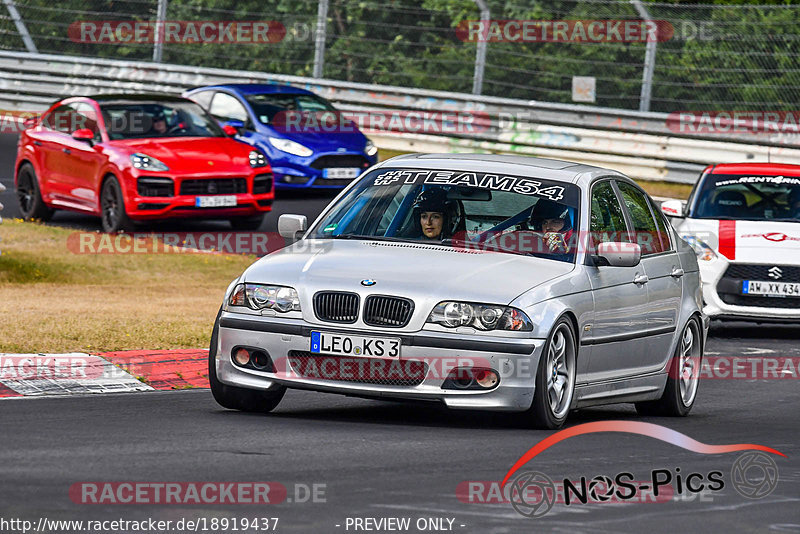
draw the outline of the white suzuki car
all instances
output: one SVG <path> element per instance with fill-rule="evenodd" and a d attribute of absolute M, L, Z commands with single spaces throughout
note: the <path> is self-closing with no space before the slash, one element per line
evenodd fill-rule
<path fill-rule="evenodd" d="M 711 319 L 726 319 L 800 322 L 800 165 L 747 163 L 714 165 L 705 169 L 686 203 L 676 200 L 664 202 L 661 207 L 681 236 L 691 244 L 697 254 L 703 289 L 704 311 Z"/>

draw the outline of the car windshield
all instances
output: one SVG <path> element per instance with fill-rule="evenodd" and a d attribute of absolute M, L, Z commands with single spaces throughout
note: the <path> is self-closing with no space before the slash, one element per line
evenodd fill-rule
<path fill-rule="evenodd" d="M 311 231 L 308 237 L 322 239 L 357 239 L 399 241 L 536 256 L 555 260 L 572 262 L 575 258 L 578 222 L 579 190 L 576 185 L 533 178 L 476 172 L 442 170 L 381 168 L 370 173 L 336 203 Z"/>
<path fill-rule="evenodd" d="M 160 137 L 225 137 L 224 133 L 214 120 L 202 110 L 200 106 L 192 102 L 172 101 L 157 101 L 137 101 L 101 103 L 101 108 L 109 137 L 113 140 Z"/>
<path fill-rule="evenodd" d="M 315 113 L 328 112 L 336 112 L 335 108 L 327 101 L 315 95 L 301 94 L 288 94 L 272 93 L 270 94 L 257 94 L 247 95 L 246 99 L 251 106 L 257 119 L 264 124 L 270 124 L 273 120 L 276 114 L 283 112 Z"/>
<path fill-rule="evenodd" d="M 800 220 L 800 177 L 783 176 L 743 175 L 710 175 L 705 178 L 698 195 L 691 217 L 703 219 L 777 220 Z"/>

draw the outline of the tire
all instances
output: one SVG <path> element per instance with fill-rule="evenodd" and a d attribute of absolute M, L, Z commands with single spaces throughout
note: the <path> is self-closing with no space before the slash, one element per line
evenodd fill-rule
<path fill-rule="evenodd" d="M 52 217 L 54 210 L 48 207 L 44 202 L 41 196 L 40 188 L 34 168 L 30 163 L 24 163 L 17 172 L 16 189 L 17 201 L 23 220 L 27 221 L 36 220 L 47 221 Z"/>
<path fill-rule="evenodd" d="M 572 323 L 567 317 L 561 317 L 552 330 L 546 342 L 541 355 L 536 376 L 533 402 L 528 414 L 535 428 L 546 429 L 557 429 L 563 426 L 567 419 L 574 395 L 576 376 L 577 349 L 576 336 Z"/>
<path fill-rule="evenodd" d="M 700 367 L 703 353 L 701 330 L 696 319 L 692 318 L 688 322 L 681 335 L 678 345 L 670 363 L 667 380 L 664 391 L 660 399 L 654 401 L 640 402 L 635 404 L 637 412 L 641 415 L 650 416 L 665 416 L 682 417 L 688 415 L 692 408 L 695 401 L 699 382 Z"/>
<path fill-rule="evenodd" d="M 278 406 L 286 391 L 286 387 L 282 387 L 269 391 L 254 390 L 227 385 L 219 381 L 216 372 L 216 362 L 219 328 L 220 309 L 213 328 L 209 351 L 209 382 L 213 397 L 218 404 L 227 409 L 258 413 L 268 413 Z"/>
<path fill-rule="evenodd" d="M 229 219 L 230 224 L 234 230 L 258 230 L 262 225 L 264 218 L 263 213 L 252 217 L 238 217 Z"/>
<path fill-rule="evenodd" d="M 126 211 L 122 191 L 120 185 L 115 177 L 110 177 L 104 183 L 101 190 L 100 200 L 101 214 L 101 222 L 103 231 L 107 233 L 113 233 L 128 232 L 132 230 L 134 226 Z"/>

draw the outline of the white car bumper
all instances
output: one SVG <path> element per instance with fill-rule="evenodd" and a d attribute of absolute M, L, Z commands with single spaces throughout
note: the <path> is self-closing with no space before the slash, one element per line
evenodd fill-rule
<path fill-rule="evenodd" d="M 732 262 L 719 255 L 716 259 L 709 261 L 699 261 L 704 307 L 704 312 L 712 319 L 728 319 L 800 322 L 800 297 L 758 297 L 742 295 L 741 290 L 741 282 L 742 278 L 725 276 L 729 266 L 739 263 Z M 769 268 L 776 263 L 763 264 Z M 766 277 L 757 277 L 766 281 L 771 280 Z"/>

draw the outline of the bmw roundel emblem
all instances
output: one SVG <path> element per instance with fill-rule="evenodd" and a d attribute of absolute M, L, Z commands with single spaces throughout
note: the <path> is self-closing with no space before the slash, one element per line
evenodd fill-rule
<path fill-rule="evenodd" d="M 360 281 L 361 285 L 369 287 L 374 286 L 377 282 L 376 280 L 372 279 L 365 279 Z"/>

